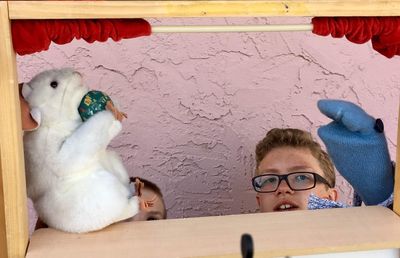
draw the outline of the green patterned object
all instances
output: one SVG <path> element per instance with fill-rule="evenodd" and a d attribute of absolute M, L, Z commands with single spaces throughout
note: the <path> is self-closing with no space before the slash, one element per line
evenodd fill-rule
<path fill-rule="evenodd" d="M 85 121 L 98 112 L 103 111 L 107 108 L 106 107 L 108 101 L 112 102 L 109 96 L 104 93 L 100 91 L 89 91 L 82 99 L 78 108 L 78 111 L 81 117 L 82 121 Z"/>

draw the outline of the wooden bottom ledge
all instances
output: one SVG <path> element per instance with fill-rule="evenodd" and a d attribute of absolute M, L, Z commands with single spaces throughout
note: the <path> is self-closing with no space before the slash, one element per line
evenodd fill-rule
<path fill-rule="evenodd" d="M 93 257 L 100 258 L 141 257 L 240 257 L 240 238 L 243 233 L 251 234 L 254 242 L 255 250 L 255 257 L 272 257 L 357 251 L 400 248 L 400 218 L 391 210 L 381 207 L 372 207 L 364 207 L 310 211 L 295 211 L 291 212 L 237 215 L 181 219 L 174 219 L 159 221 L 126 222 L 113 225 L 101 231 L 85 234 L 70 234 L 51 229 L 41 229 L 35 232 L 32 236 L 26 258 L 59 258 L 82 257 L 89 258 Z"/>

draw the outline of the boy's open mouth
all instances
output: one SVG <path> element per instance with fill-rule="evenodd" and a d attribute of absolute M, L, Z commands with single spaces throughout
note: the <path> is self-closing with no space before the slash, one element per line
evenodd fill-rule
<path fill-rule="evenodd" d="M 274 212 L 284 211 L 288 211 L 297 210 L 299 207 L 293 203 L 286 201 L 285 201 L 278 203 L 273 209 Z"/>

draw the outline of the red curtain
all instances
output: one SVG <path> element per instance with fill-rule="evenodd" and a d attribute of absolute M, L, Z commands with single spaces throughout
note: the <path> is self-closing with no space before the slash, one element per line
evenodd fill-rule
<path fill-rule="evenodd" d="M 48 49 L 51 42 L 58 44 L 65 44 L 71 42 L 74 38 L 79 39 L 83 39 L 90 43 L 97 41 L 103 42 L 110 38 L 115 41 L 142 36 L 146 36 L 151 34 L 151 26 L 146 20 L 142 19 L 84 19 L 80 20 L 13 20 L 11 25 L 12 31 L 12 36 L 14 49 L 17 54 L 22 55 L 30 54 Z"/>
<path fill-rule="evenodd" d="M 400 55 L 400 17 L 316 17 L 312 19 L 313 29 L 313 33 L 323 36 L 331 35 L 332 37 L 339 38 L 345 36 L 349 41 L 360 44 L 364 43 L 371 40 L 373 48 L 374 49 L 383 55 L 389 58 L 393 57 L 395 55 Z"/>
<path fill-rule="evenodd" d="M 114 41 L 142 36 L 146 36 L 151 34 L 151 27 L 149 23 L 142 19 L 83 19 L 81 20 L 12 20 L 12 31 L 13 43 L 16 53 L 21 55 L 30 54 L 48 49 L 51 42 L 59 44 L 64 44 L 68 43 L 74 39 L 83 39 L 90 43 L 96 41 L 105 41 L 111 37 Z M 313 27 L 313 33 L 323 36 L 331 35 L 338 38 L 344 36 L 352 42 L 361 44 L 371 40 L 374 49 L 389 58 L 395 55 L 400 55 L 400 17 L 316 17 L 312 19 Z"/>

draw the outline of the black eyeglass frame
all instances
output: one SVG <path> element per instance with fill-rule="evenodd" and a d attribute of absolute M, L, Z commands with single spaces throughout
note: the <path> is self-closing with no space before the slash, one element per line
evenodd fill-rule
<path fill-rule="evenodd" d="M 291 190 L 296 191 L 302 191 L 309 190 L 315 188 L 317 182 L 322 183 L 326 185 L 330 188 L 334 188 L 331 185 L 325 178 L 318 174 L 314 172 L 297 172 L 299 171 L 281 175 L 277 174 L 263 174 L 253 177 L 252 180 L 253 189 L 257 192 L 262 193 L 269 193 L 276 192 L 280 185 L 283 179 L 286 183 Z M 312 174 L 314 179 L 314 183 L 311 187 L 303 189 L 298 190 L 292 188 L 288 180 L 288 176 L 292 175 L 293 174 Z M 260 177 L 264 177 L 262 176 L 275 176 L 279 178 L 279 181 L 275 190 L 271 191 L 262 191 L 257 189 L 255 180 Z"/>

